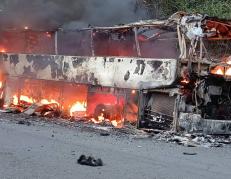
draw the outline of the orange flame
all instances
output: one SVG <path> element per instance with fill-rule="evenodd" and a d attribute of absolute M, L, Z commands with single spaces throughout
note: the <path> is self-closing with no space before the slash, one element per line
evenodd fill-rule
<path fill-rule="evenodd" d="M 86 110 L 86 102 L 80 102 L 78 101 L 73 105 L 72 106 L 70 109 L 70 116 L 74 116 L 74 113 L 77 112 L 86 112 L 87 108 Z"/>
<path fill-rule="evenodd" d="M 122 121 L 122 120 L 118 119 L 120 120 L 115 119 L 118 117 L 114 117 L 111 119 L 106 118 L 104 113 L 105 109 L 102 109 L 102 113 L 98 116 L 95 118 L 91 118 L 90 121 L 94 123 L 99 124 L 104 122 L 108 122 L 112 124 L 113 126 L 117 127 L 121 127 Z M 87 112 L 87 106 L 86 102 L 77 101 L 77 102 L 72 105 L 69 112 L 70 112 L 70 116 L 75 116 L 79 115 L 82 116 L 86 116 Z M 21 95 L 19 98 L 16 94 L 15 96 L 14 94 L 12 104 L 15 105 L 15 106 L 20 104 L 20 101 L 23 101 L 29 103 L 27 104 L 32 104 L 36 102 L 32 97 L 27 97 L 29 96 Z M 45 105 L 50 104 L 58 104 L 60 107 L 60 105 L 56 100 L 52 99 L 50 100 L 46 99 L 42 99 L 41 101 L 40 99 L 40 103 Z"/>
<path fill-rule="evenodd" d="M 211 74 L 222 75 L 226 74 L 224 72 L 224 67 L 218 66 L 215 67 L 215 68 L 211 70 Z"/>
<path fill-rule="evenodd" d="M 115 120 L 111 121 L 111 122 L 113 126 L 118 127 L 118 122 Z"/>
<path fill-rule="evenodd" d="M 52 99 L 49 101 L 46 99 L 42 99 L 40 102 L 40 103 L 45 105 L 50 104 L 56 104 L 60 105 L 56 100 Z"/>
<path fill-rule="evenodd" d="M 104 121 L 105 119 L 105 118 L 103 113 L 101 113 L 98 117 L 98 122 L 100 123 Z"/>
<path fill-rule="evenodd" d="M 105 118 L 103 113 L 102 113 L 97 117 L 97 121 L 95 118 L 91 118 L 91 122 L 96 123 L 94 124 L 99 124 L 105 121 L 109 122 L 115 127 L 120 127 L 118 121 L 117 120 L 113 120 L 109 121 L 111 120 Z"/>
<path fill-rule="evenodd" d="M 133 95 L 136 94 L 136 90 L 132 90 L 131 92 Z"/>
<path fill-rule="evenodd" d="M 14 105 L 18 105 L 19 103 L 19 101 L 24 101 L 28 103 L 32 104 L 36 101 L 32 98 L 27 96 L 21 95 L 19 100 L 17 95 L 14 95 L 13 98 L 13 103 Z"/>
<path fill-rule="evenodd" d="M 19 101 L 17 95 L 14 95 L 13 98 L 13 103 L 14 105 L 18 105 Z"/>
<path fill-rule="evenodd" d="M 230 67 L 226 70 L 225 75 L 227 76 L 231 76 L 231 67 Z"/>
<path fill-rule="evenodd" d="M 219 69 L 216 71 L 216 74 L 221 75 L 223 75 L 224 71 L 223 73 L 223 70 Z"/>
<path fill-rule="evenodd" d="M 46 32 L 46 36 L 49 38 L 53 37 L 52 36 L 50 32 Z"/>
<path fill-rule="evenodd" d="M 0 52 L 3 53 L 7 52 L 6 51 L 6 49 L 4 48 L 0 48 Z"/>
<path fill-rule="evenodd" d="M 185 79 L 181 80 L 181 83 L 185 84 L 189 84 L 191 82 L 189 81 L 190 80 Z"/>

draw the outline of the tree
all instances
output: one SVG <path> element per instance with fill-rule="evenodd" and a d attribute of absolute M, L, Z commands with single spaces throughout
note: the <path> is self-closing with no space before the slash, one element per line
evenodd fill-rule
<path fill-rule="evenodd" d="M 198 13 L 207 14 L 210 16 L 216 16 L 222 18 L 231 19 L 231 4 L 230 0 L 178 0 L 174 1 L 170 0 L 142 0 L 149 13 L 154 17 L 157 18 L 165 18 L 174 13 L 177 11 L 184 11 L 190 13 Z"/>

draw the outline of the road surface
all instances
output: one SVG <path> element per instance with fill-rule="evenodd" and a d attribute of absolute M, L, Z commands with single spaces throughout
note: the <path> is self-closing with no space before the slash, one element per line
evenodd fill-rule
<path fill-rule="evenodd" d="M 231 146 L 219 148 L 204 148 L 200 147 L 194 148 L 189 148 L 173 144 L 163 142 L 159 142 L 152 139 L 135 139 L 131 136 L 118 136 L 114 135 L 106 136 L 100 136 L 100 134 L 89 132 L 84 132 L 79 129 L 68 128 L 52 124 L 45 124 L 41 125 L 37 123 L 29 126 L 25 125 L 20 125 L 15 122 L 0 119 L 0 178 L 5 179 L 97 179 L 164 179 L 227 179 L 231 177 Z M 84 166 L 77 164 L 77 159 L 82 154 L 91 155 L 102 159 L 105 165 L 101 167 L 96 167 Z M 193 152 L 198 155 L 183 155 L 184 152 Z"/>

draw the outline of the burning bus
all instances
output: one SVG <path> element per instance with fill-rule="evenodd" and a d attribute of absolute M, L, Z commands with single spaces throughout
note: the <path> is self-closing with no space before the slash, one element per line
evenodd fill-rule
<path fill-rule="evenodd" d="M 229 80 L 231 75 L 230 50 L 231 26 L 229 21 L 198 14 L 188 14 L 180 12 L 173 15 L 168 20 L 150 20 L 111 27 L 92 27 L 69 31 L 61 29 L 39 31 L 33 30 L 28 27 L 20 31 L 10 30 L 0 32 L 0 40 L 1 53 L 0 57 L 1 71 L 1 108 L 15 108 L 21 112 L 26 112 L 30 111 L 46 117 L 63 117 L 97 123 L 102 123 L 106 122 L 121 128 L 125 122 L 135 123 L 139 128 L 151 128 L 163 130 L 176 129 L 174 130 L 202 131 L 210 133 L 230 133 L 230 84 Z"/>

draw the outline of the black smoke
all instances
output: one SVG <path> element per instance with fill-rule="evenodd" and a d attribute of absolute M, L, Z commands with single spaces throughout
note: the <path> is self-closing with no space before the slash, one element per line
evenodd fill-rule
<path fill-rule="evenodd" d="M 69 28 L 85 27 L 89 25 L 96 26 L 106 26 L 123 23 L 126 23 L 139 20 L 144 19 L 146 15 L 144 11 L 138 2 L 139 0 L 0 0 L 0 28 L 20 29 L 26 26 L 35 29 L 48 29 L 57 28 L 61 26 Z"/>

